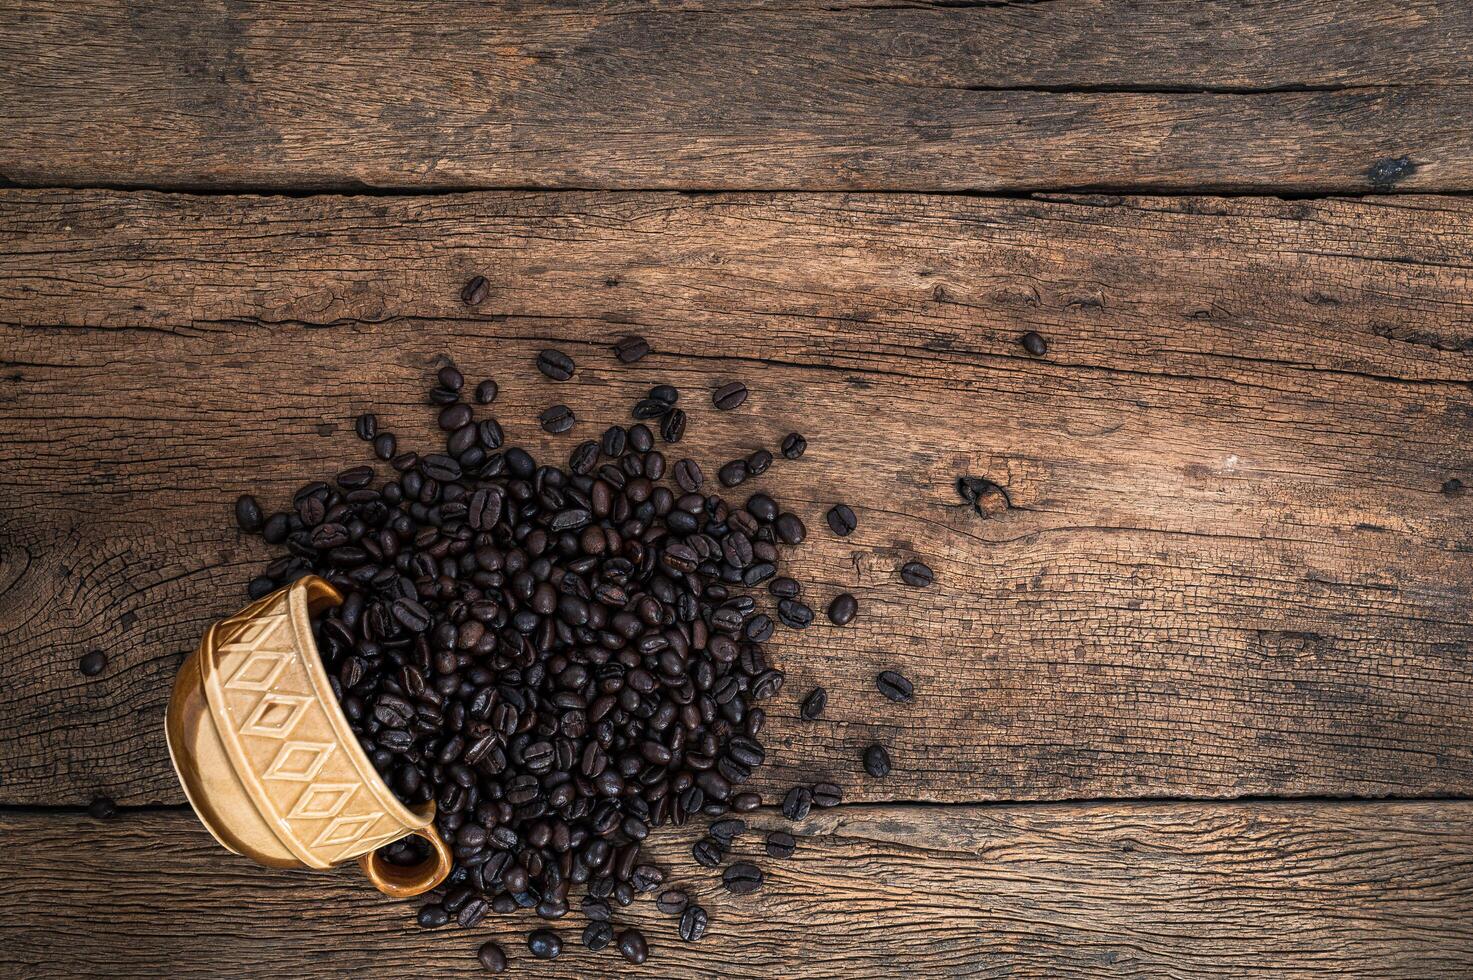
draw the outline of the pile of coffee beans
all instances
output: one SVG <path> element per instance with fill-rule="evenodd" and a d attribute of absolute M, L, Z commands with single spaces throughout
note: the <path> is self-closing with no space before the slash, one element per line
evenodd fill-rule
<path fill-rule="evenodd" d="M 737 503 L 710 491 L 695 460 L 667 461 L 646 421 L 655 422 L 666 446 L 679 442 L 688 421 L 674 386 L 658 385 L 632 407 L 635 421 L 578 444 L 560 466 L 509 444 L 498 419 L 476 416 L 458 368 L 446 365 L 427 394 L 446 438 L 442 452 L 404 452 L 371 412 L 356 419 L 354 430 L 396 472 L 386 480 L 368 465 L 301 487 L 288 510 L 266 516 L 249 495 L 235 504 L 237 526 L 287 550 L 249 585 L 254 599 L 311 572 L 327 578 L 346 598 L 314 622 L 317 643 L 334 692 L 365 752 L 396 795 L 410 806 L 435 800 L 437 830 L 454 852 L 454 871 L 418 913 L 421 926 L 476 925 L 489 913 L 529 909 L 551 923 L 570 913 L 574 886 L 582 888 L 583 943 L 592 950 L 612 945 L 631 963 L 643 963 L 650 949 L 640 930 L 613 927 L 614 908 L 661 889 L 666 872 L 642 858 L 642 844 L 654 828 L 702 817 L 713 821 L 691 854 L 704 867 L 720 866 L 747 824 L 734 816 L 762 805 L 756 794 L 739 790 L 765 760 L 763 702 L 781 693 L 785 677 L 763 650 L 775 627 L 751 591 L 765 585 L 777 601 L 777 621 L 802 630 L 815 618 L 796 580 L 778 574 L 786 553 L 807 536 L 803 520 L 760 491 Z M 693 943 L 706 933 L 710 915 L 680 891 L 665 890 L 656 903 L 678 919 L 677 935 Z M 841 801 L 836 784 L 796 787 L 782 803 L 789 819 Z M 732 487 L 768 469 L 773 453 L 760 449 L 722 468 L 720 483 Z M 534 367 L 552 381 L 567 381 L 578 370 L 571 356 L 551 348 L 538 354 Z M 740 860 L 720 874 L 734 896 L 762 888 L 762 871 Z M 558 931 L 540 927 L 527 938 L 530 955 L 551 960 L 564 949 Z M 730 381 L 711 392 L 716 409 L 732 411 L 748 400 L 747 385 Z M 385 859 L 407 865 L 425 859 L 424 843 L 410 837 L 383 850 Z M 575 426 L 574 409 L 558 404 L 540 414 L 541 428 L 560 435 Z M 614 345 L 613 356 L 629 364 L 650 353 L 643 337 L 624 337 Z M 847 625 L 859 612 L 856 598 L 844 592 L 828 604 L 829 619 Z M 475 954 L 491 973 L 506 968 L 506 951 L 487 942 Z M 787 858 L 797 845 L 792 835 L 774 831 L 765 842 L 768 855 Z M 827 516 L 834 534 L 853 532 L 855 513 L 840 503 Z M 873 777 L 890 771 L 884 748 L 871 745 L 861 761 Z M 827 698 L 820 687 L 803 698 L 802 718 L 822 715 Z M 487 379 L 472 390 L 477 406 L 495 402 L 499 385 Z M 782 441 L 782 456 L 797 460 L 807 441 L 795 432 Z M 887 671 L 880 690 L 893 699 L 911 685 Z M 472 279 L 463 296 L 471 305 L 486 299 L 486 283 Z M 906 582 L 931 580 L 907 565 Z"/>

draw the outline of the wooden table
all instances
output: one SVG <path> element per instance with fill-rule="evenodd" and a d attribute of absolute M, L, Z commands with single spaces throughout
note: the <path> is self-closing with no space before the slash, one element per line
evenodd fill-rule
<path fill-rule="evenodd" d="M 216 847 L 182 801 L 160 731 L 171 676 L 208 622 L 233 610 L 268 550 L 231 529 L 230 502 L 246 490 L 279 507 L 298 484 L 364 460 L 350 418 L 373 407 L 410 443 L 433 435 L 422 391 L 445 354 L 504 383 L 498 414 L 530 446 L 566 449 L 528 421 L 552 396 L 529 366 L 538 347 L 562 347 L 582 368 L 559 393 L 596 432 L 656 379 L 692 393 L 741 377 L 755 392 L 741 413 L 694 412 L 688 449 L 710 465 L 802 428 L 812 448 L 761 481 L 815 526 L 837 498 L 861 516 L 853 537 L 814 533 L 798 567 L 816 595 L 852 590 L 864 608 L 855 625 L 782 635 L 772 651 L 789 675 L 757 786 L 771 802 L 797 780 L 835 779 L 847 802 L 802 824 L 800 849 L 754 898 L 730 899 L 689 860 L 690 829 L 661 832 L 652 847 L 713 911 L 710 937 L 685 945 L 648 901 L 631 910 L 655 951 L 639 975 L 664 977 L 1097 976 L 1473 976 L 1473 460 L 1473 7 L 1455 0 L 900 3 L 691 0 L 528 4 L 233 0 L 195 4 L 0 0 L 0 650 L 0 835 L 9 867 L 0 896 L 0 959 L 8 976 L 263 977 L 475 975 L 474 946 L 502 936 L 524 977 L 624 974 L 618 958 L 574 947 L 553 965 L 527 966 L 524 918 L 429 934 L 355 875 L 264 871 Z M 966 473 L 1004 485 L 1012 507 L 985 519 L 960 504 L 953 482 Z M 908 710 L 877 698 L 873 674 L 893 665 L 912 675 L 921 694 Z M 823 722 L 799 727 L 795 696 L 822 681 L 832 696 Z M 628 331 L 648 336 L 657 353 L 622 369 L 607 346 Z M 894 775 L 865 779 L 857 753 L 875 739 L 892 746 Z M 937 569 L 932 590 L 906 589 L 896 568 L 917 555 Z M 493 292 L 474 312 L 458 302 L 460 283 L 480 272 Z M 77 660 L 95 648 L 111 657 L 101 677 L 82 677 Z M 85 815 L 99 793 L 121 804 L 115 820 Z M 1019 347 L 1026 329 L 1048 338 L 1042 359 Z"/>

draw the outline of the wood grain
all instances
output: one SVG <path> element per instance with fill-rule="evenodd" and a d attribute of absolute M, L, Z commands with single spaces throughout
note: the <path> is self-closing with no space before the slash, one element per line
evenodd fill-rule
<path fill-rule="evenodd" d="M 794 566 L 818 604 L 847 589 L 863 604 L 856 624 L 781 634 L 773 649 L 790 682 L 774 709 L 765 793 L 820 776 L 836 778 L 856 801 L 1274 795 L 1437 795 L 1473 793 L 1469 496 L 1447 480 L 1473 486 L 1467 451 L 1473 415 L 1469 273 L 1473 202 L 1429 197 L 1321 201 L 1089 198 L 1025 201 L 887 196 L 497 194 L 428 198 L 244 198 L 12 191 L 0 196 L 0 468 L 0 625 L 9 678 L 0 695 L 0 801 L 81 804 L 97 791 L 130 802 L 180 802 L 160 732 L 171 673 L 210 620 L 235 610 L 266 549 L 230 529 L 230 502 L 247 489 L 280 507 L 298 484 L 364 460 L 349 419 L 370 407 L 409 444 L 428 444 L 433 419 L 422 395 L 443 352 L 454 349 L 471 379 L 491 373 L 504 385 L 496 410 L 515 438 L 562 457 L 575 440 L 546 438 L 530 421 L 546 405 L 566 401 L 583 419 L 574 437 L 596 435 L 655 380 L 680 384 L 693 414 L 685 450 L 708 467 L 801 428 L 812 448 L 754 483 L 797 509 L 814 531 Z M 988 521 L 959 506 L 952 482 L 968 471 L 1006 486 L 1014 507 Z M 551 344 L 579 360 L 577 379 L 559 387 L 532 370 L 533 352 Z M 909 673 L 921 695 L 908 710 L 879 699 L 872 677 L 889 666 Z M 632 329 L 649 337 L 658 352 L 631 369 L 616 364 L 607 344 Z M 898 766 L 889 780 L 865 780 L 857 758 L 871 741 L 888 743 Z M 755 390 L 742 412 L 711 411 L 707 391 L 736 376 Z M 822 527 L 822 512 L 840 497 L 859 511 L 860 530 L 842 541 Z M 817 682 L 831 691 L 827 718 L 800 728 L 795 701 Z M 898 582 L 897 567 L 917 555 L 937 569 L 937 586 L 921 593 Z M 473 314 L 458 303 L 459 285 L 475 271 L 492 280 L 493 297 Z M 92 647 L 113 656 L 103 677 L 84 680 L 75 662 Z M 1028 359 L 1016 341 L 1025 328 L 1049 337 L 1048 357 Z"/>
<path fill-rule="evenodd" d="M 620 975 L 693 978 L 1003 977 L 1454 977 L 1473 970 L 1473 804 L 1461 803 L 1278 804 L 1151 804 L 996 807 L 840 807 L 808 819 L 792 860 L 761 859 L 767 881 L 756 895 L 734 899 L 688 856 L 693 830 L 659 832 L 650 842 L 659 863 L 711 913 L 711 930 L 701 943 L 684 944 L 646 896 L 616 918 L 645 932 L 653 953 L 644 969 L 627 968 L 612 950 L 594 955 L 577 942 L 585 921 L 577 911 L 557 924 L 566 952 L 554 963 L 533 963 L 523 940 L 536 918 L 493 916 L 475 929 L 425 932 L 413 925 L 413 905 L 383 900 L 352 872 L 273 872 L 227 854 L 185 813 L 128 814 L 105 825 L 80 817 L 0 814 L 11 865 L 0 898 L 0 939 L 15 975 L 31 977 L 333 977 L 476 976 L 475 949 L 488 938 L 502 942 L 517 973 L 551 978 Z M 749 830 L 734 854 L 760 854 L 762 837 Z M 783 826 L 780 816 L 762 811 L 753 822 L 761 828 Z"/>
<path fill-rule="evenodd" d="M 1142 4 L 1092 0 L 977 3 L 711 2 L 532 4 L 346 0 L 331 7 L 299 0 L 137 4 L 4 0 L 0 19 L 0 177 L 19 184 L 224 189 L 543 187 L 1003 191 L 1054 189 L 1261 190 L 1307 192 L 1384 189 L 1465 190 L 1473 186 L 1473 8 L 1453 0 L 1295 0 L 1287 3 L 1187 0 Z"/>

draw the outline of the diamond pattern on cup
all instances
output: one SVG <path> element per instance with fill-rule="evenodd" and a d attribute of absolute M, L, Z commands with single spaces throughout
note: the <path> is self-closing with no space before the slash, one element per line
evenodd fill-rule
<path fill-rule="evenodd" d="M 264 774 L 264 778 L 297 781 L 309 781 L 315 778 L 335 750 L 333 744 L 293 741 L 283 746 Z"/>
<path fill-rule="evenodd" d="M 287 815 L 289 819 L 326 819 L 337 816 L 356 794 L 358 787 L 351 784 L 315 784 L 309 786 Z"/>
<path fill-rule="evenodd" d="M 226 683 L 224 687 L 240 690 L 267 691 L 271 689 L 289 662 L 289 654 L 272 651 L 260 651 L 247 658 L 232 678 Z"/>
<path fill-rule="evenodd" d="M 312 847 L 339 846 L 353 844 L 362 839 L 379 819 L 379 814 L 369 813 L 367 814 L 354 814 L 337 818 L 327 825 L 314 841 Z"/>
<path fill-rule="evenodd" d="M 242 734 L 281 739 L 286 738 L 305 712 L 309 702 L 309 698 L 272 692 L 265 695 L 247 720 L 241 727 Z"/>

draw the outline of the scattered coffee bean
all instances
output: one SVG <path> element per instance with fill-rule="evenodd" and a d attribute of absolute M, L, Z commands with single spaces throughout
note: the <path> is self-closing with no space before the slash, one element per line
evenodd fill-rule
<path fill-rule="evenodd" d="M 587 948 L 594 951 L 598 951 L 608 947 L 614 940 L 614 929 L 608 922 L 600 921 L 589 922 L 583 931 L 582 936 L 582 941 Z"/>
<path fill-rule="evenodd" d="M 795 460 L 801 457 L 807 449 L 807 440 L 800 434 L 795 432 L 788 434 L 781 442 L 781 452 L 784 457 L 791 460 Z"/>
<path fill-rule="evenodd" d="M 812 791 L 806 786 L 796 786 L 791 789 L 783 800 L 782 811 L 789 820 L 800 821 L 807 817 L 812 803 Z"/>
<path fill-rule="evenodd" d="M 766 839 L 765 846 L 766 852 L 770 857 L 784 859 L 792 856 L 796 848 L 796 839 L 790 833 L 775 830 L 769 833 Z"/>
<path fill-rule="evenodd" d="M 467 281 L 463 287 L 460 295 L 463 303 L 470 306 L 476 306 L 485 301 L 490 291 L 489 283 L 484 276 L 476 275 Z"/>
<path fill-rule="evenodd" d="M 812 623 L 813 615 L 813 609 L 797 599 L 782 599 L 778 604 L 778 612 L 779 620 L 785 625 L 793 629 L 803 629 Z"/>
<path fill-rule="evenodd" d="M 813 804 L 821 808 L 830 808 L 842 802 L 842 789 L 834 783 L 817 783 L 812 788 Z"/>
<path fill-rule="evenodd" d="M 1047 343 L 1041 335 L 1033 331 L 1028 331 L 1021 336 L 1020 341 L 1025 350 L 1032 356 L 1041 357 L 1045 355 L 1047 350 Z"/>
<path fill-rule="evenodd" d="M 539 417 L 539 423 L 543 430 L 551 434 L 562 434 L 570 430 L 576 424 L 576 418 L 572 410 L 565 405 L 554 405 L 543 411 Z"/>
<path fill-rule="evenodd" d="M 395 434 L 385 432 L 377 435 L 373 441 L 373 450 L 378 459 L 387 460 L 393 459 L 397 447 Z"/>
<path fill-rule="evenodd" d="M 834 625 L 844 626 L 853 621 L 858 611 L 857 599 L 851 593 L 841 593 L 832 600 L 827 609 L 827 616 Z"/>
<path fill-rule="evenodd" d="M 708 832 L 712 838 L 725 843 L 728 848 L 733 840 L 746 831 L 746 822 L 736 818 L 727 818 L 715 821 L 708 827 Z"/>
<path fill-rule="evenodd" d="M 507 967 L 507 958 L 502 948 L 493 941 L 488 941 L 478 949 L 477 957 L 483 968 L 493 974 L 499 974 L 505 971 Z"/>
<path fill-rule="evenodd" d="M 806 526 L 797 516 L 791 513 L 784 513 L 779 515 L 774 525 L 777 535 L 782 542 L 789 545 L 796 545 L 802 543 L 806 538 Z"/>
<path fill-rule="evenodd" d="M 719 841 L 709 837 L 704 837 L 696 842 L 692 848 L 692 854 L 695 861 L 702 866 L 709 868 L 719 865 L 724 855 L 724 850 Z"/>
<path fill-rule="evenodd" d="M 678 930 L 681 940 L 688 942 L 697 942 L 705 935 L 709 921 L 708 914 L 704 908 L 698 905 L 689 905 L 681 915 Z"/>
<path fill-rule="evenodd" d="M 645 338 L 637 335 L 630 335 L 622 338 L 614 344 L 613 349 L 618 361 L 627 364 L 635 363 L 650 353 L 651 348 Z"/>
<path fill-rule="evenodd" d="M 79 661 L 79 670 L 85 676 L 96 676 L 102 673 L 106 667 L 108 660 L 107 654 L 100 650 L 92 650 L 82 656 Z"/>
<path fill-rule="evenodd" d="M 738 812 L 749 812 L 755 810 L 761 806 L 761 798 L 759 794 L 751 792 L 744 792 L 732 798 L 731 805 L 732 810 Z"/>
<path fill-rule="evenodd" d="M 731 382 L 717 388 L 713 393 L 713 403 L 718 410 L 727 411 L 737 408 L 744 403 L 748 396 L 748 389 L 742 382 Z"/>
<path fill-rule="evenodd" d="M 841 537 L 849 535 L 857 526 L 856 518 L 852 509 L 843 504 L 836 504 L 826 513 L 826 520 L 833 533 Z"/>
<path fill-rule="evenodd" d="M 658 419 L 670 411 L 671 406 L 665 402 L 655 398 L 647 397 L 635 403 L 631 411 L 632 417 L 637 420 L 647 421 Z"/>
<path fill-rule="evenodd" d="M 679 391 L 675 386 L 667 384 L 658 384 L 651 387 L 648 393 L 648 397 L 662 402 L 668 407 L 673 407 L 679 399 Z"/>
<path fill-rule="evenodd" d="M 257 576 L 248 583 L 247 591 L 248 597 L 252 600 L 263 598 L 275 590 L 276 586 L 275 580 L 268 576 Z"/>
<path fill-rule="evenodd" d="M 427 904 L 421 908 L 417 914 L 417 923 L 424 928 L 435 928 L 447 924 L 451 917 L 443 906 L 436 904 Z"/>
<path fill-rule="evenodd" d="M 642 424 L 637 424 L 628 428 L 628 447 L 637 453 L 647 453 L 652 450 L 654 443 L 654 437 L 650 429 Z"/>
<path fill-rule="evenodd" d="M 913 698 L 913 685 L 909 680 L 898 672 L 887 670 L 877 675 L 876 686 L 880 693 L 890 700 L 899 703 L 909 703 Z"/>
<path fill-rule="evenodd" d="M 689 459 L 680 459 L 673 467 L 673 477 L 679 488 L 687 493 L 694 493 L 700 489 L 704 480 L 703 474 L 698 464 Z"/>
<path fill-rule="evenodd" d="M 768 470 L 773 460 L 772 454 L 764 449 L 759 449 L 750 454 L 745 460 L 749 476 L 759 476 Z"/>
<path fill-rule="evenodd" d="M 453 432 L 468 424 L 472 418 L 472 409 L 467 405 L 458 402 L 443 408 L 438 417 L 439 428 L 447 432 Z"/>
<path fill-rule="evenodd" d="M 718 480 L 725 487 L 731 488 L 739 485 L 747 479 L 749 474 L 747 463 L 744 459 L 736 459 L 724 464 L 718 472 Z"/>
<path fill-rule="evenodd" d="M 659 911 L 666 914 L 678 915 L 685 911 L 689 903 L 688 893 L 678 889 L 670 889 L 661 893 L 656 900 L 656 906 Z"/>
<path fill-rule="evenodd" d="M 562 941 L 555 931 L 547 929 L 539 929 L 532 932 L 528 938 L 528 947 L 533 956 L 539 959 L 555 959 L 562 952 Z"/>
<path fill-rule="evenodd" d="M 865 771 L 872 777 L 879 778 L 889 775 L 891 769 L 891 760 L 886 750 L 881 746 L 876 744 L 868 747 L 864 752 L 863 758 Z"/>
<path fill-rule="evenodd" d="M 744 895 L 753 893 L 761 888 L 763 881 L 762 873 L 757 866 L 748 862 L 737 862 L 728 867 L 723 874 L 723 883 L 729 892 L 735 895 Z"/>
<path fill-rule="evenodd" d="M 920 561 L 911 561 L 903 565 L 900 571 L 902 581 L 911 586 L 923 588 L 931 585 L 934 580 L 934 573 L 930 567 Z"/>
<path fill-rule="evenodd" d="M 440 386 L 450 391 L 459 392 L 463 388 L 464 380 L 462 373 L 453 365 L 447 365 L 438 370 L 437 377 Z"/>
<path fill-rule="evenodd" d="M 101 820 L 115 818 L 118 814 L 118 808 L 115 802 L 107 796 L 98 795 L 92 800 L 87 811 L 90 817 Z"/>
<path fill-rule="evenodd" d="M 568 381 L 572 376 L 575 369 L 575 364 L 572 358 L 557 349 L 544 349 L 539 354 L 536 361 L 537 368 L 545 376 L 556 381 Z"/>
<path fill-rule="evenodd" d="M 801 704 L 800 711 L 800 716 L 803 720 L 812 721 L 820 717 L 826 708 L 827 696 L 825 689 L 821 687 L 816 687 L 807 695 Z"/>
<path fill-rule="evenodd" d="M 638 929 L 631 928 L 618 935 L 618 947 L 621 954 L 627 962 L 637 965 L 644 963 L 648 955 L 647 943 L 643 935 Z"/>
<path fill-rule="evenodd" d="M 265 523 L 260 506 L 255 497 L 247 494 L 239 496 L 236 501 L 234 510 L 236 522 L 240 530 L 249 533 L 259 532 Z"/>
<path fill-rule="evenodd" d="M 355 420 L 355 432 L 359 438 L 365 441 L 372 441 L 377 433 L 377 419 L 375 413 L 366 412 L 359 415 Z"/>
<path fill-rule="evenodd" d="M 474 391 L 474 398 L 477 403 L 484 405 L 493 403 L 497 398 L 499 391 L 498 383 L 490 378 L 479 383 Z"/>
<path fill-rule="evenodd" d="M 664 441 L 671 444 L 680 442 L 684 435 L 686 429 L 687 419 L 686 414 L 682 409 L 674 408 L 665 414 L 660 420 L 660 432 Z"/>
<path fill-rule="evenodd" d="M 781 576 L 771 580 L 769 584 L 769 590 L 772 595 L 779 598 L 795 598 L 801 595 L 802 589 L 801 584 L 791 577 Z"/>

